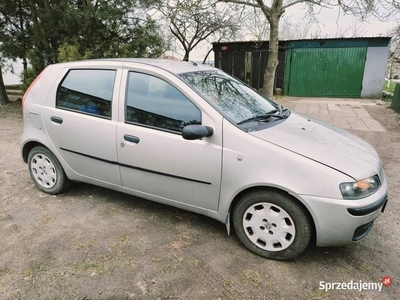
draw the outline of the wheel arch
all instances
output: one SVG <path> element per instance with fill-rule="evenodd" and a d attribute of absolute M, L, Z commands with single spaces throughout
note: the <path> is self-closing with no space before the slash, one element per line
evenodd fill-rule
<path fill-rule="evenodd" d="M 230 228 L 233 226 L 232 221 L 231 214 L 237 204 L 243 196 L 251 192 L 258 191 L 273 191 L 278 192 L 282 194 L 295 200 L 303 209 L 307 214 L 312 226 L 312 235 L 310 243 L 316 244 L 317 234 L 315 221 L 311 213 L 305 204 L 297 197 L 290 193 L 286 190 L 276 187 L 266 186 L 253 186 L 245 189 L 239 192 L 233 199 L 230 204 L 229 208 L 228 213 L 225 220 L 225 224 L 227 228 L 228 234 L 230 234 Z"/>
<path fill-rule="evenodd" d="M 28 157 L 29 153 L 34 147 L 39 146 L 43 147 L 52 152 L 51 150 L 42 143 L 38 141 L 34 140 L 33 140 L 24 144 L 22 150 L 22 157 L 24 162 L 27 163 L 28 161 Z"/>

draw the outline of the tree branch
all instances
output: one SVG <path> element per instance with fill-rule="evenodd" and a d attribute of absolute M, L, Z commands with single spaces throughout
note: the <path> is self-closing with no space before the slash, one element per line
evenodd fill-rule
<path fill-rule="evenodd" d="M 311 0 L 299 0 L 291 3 L 289 3 L 286 5 L 282 6 L 282 10 L 284 10 L 290 7 L 299 3 L 308 3 L 320 6 L 326 8 L 331 8 L 329 7 L 334 5 L 323 4 L 322 2 L 319 2 Z"/>
<path fill-rule="evenodd" d="M 260 8 L 262 7 L 257 4 L 252 3 L 244 1 L 236 0 L 218 0 L 218 2 L 230 3 L 246 5 L 246 6 L 250 6 L 258 8 Z"/>

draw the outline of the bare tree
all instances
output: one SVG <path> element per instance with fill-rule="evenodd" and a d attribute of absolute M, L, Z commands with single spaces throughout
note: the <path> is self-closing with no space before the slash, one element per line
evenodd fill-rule
<path fill-rule="evenodd" d="M 231 27 L 227 27 L 220 30 L 219 30 L 213 34 L 207 39 L 206 40 L 212 43 L 213 42 L 224 42 L 229 41 L 233 39 L 237 36 L 238 36 L 238 32 L 236 28 L 233 31 Z M 209 56 L 213 49 L 212 45 L 207 52 L 203 60 L 203 64 L 205 64 Z"/>
<path fill-rule="evenodd" d="M 169 25 L 169 29 L 173 35 L 178 41 L 184 52 L 184 61 L 189 61 L 190 52 L 203 41 L 212 36 L 217 40 L 225 39 L 233 35 L 239 29 L 240 19 L 240 14 L 229 6 L 222 4 L 226 7 L 216 7 L 221 5 L 212 0 L 166 0 L 162 1 L 156 1 L 153 5 L 162 13 Z"/>
<path fill-rule="evenodd" d="M 320 38 L 325 36 L 320 29 L 316 20 L 308 18 L 298 22 L 293 23 L 290 16 L 282 16 L 279 26 L 279 34 L 280 39 L 289 40 L 299 39 L 316 38 Z M 246 37 L 248 36 L 252 39 L 256 41 L 263 41 L 268 40 L 270 33 L 269 23 L 265 18 L 261 11 L 253 7 L 246 13 L 246 17 L 242 23 L 245 30 Z"/>
<path fill-rule="evenodd" d="M 321 38 L 326 36 L 322 32 L 316 19 L 312 18 L 306 18 L 301 21 L 294 23 L 291 20 L 290 16 L 282 16 L 279 26 L 279 35 L 280 39 L 291 40 L 298 39 Z"/>
<path fill-rule="evenodd" d="M 262 41 L 267 40 L 270 33 L 269 23 L 268 22 L 265 18 L 265 17 L 260 10 L 254 7 L 249 7 L 249 8 L 246 12 L 246 18 L 244 18 L 243 26 L 248 32 L 252 39 L 256 40 L 257 41 Z"/>
<path fill-rule="evenodd" d="M 392 36 L 391 42 L 387 69 L 387 77 L 390 81 L 391 78 L 392 80 L 395 75 L 399 75 L 399 74 L 395 72 L 400 72 L 400 25 L 397 25 L 397 27 L 393 28 L 389 33 L 390 36 Z"/>
<path fill-rule="evenodd" d="M 363 22 L 358 22 L 353 20 L 345 27 L 337 25 L 335 37 L 337 38 L 352 37 L 359 37 L 365 34 L 365 27 Z"/>
<path fill-rule="evenodd" d="M 313 16 L 315 7 L 340 7 L 344 13 L 354 15 L 360 19 L 364 19 L 370 15 L 374 16 L 380 19 L 385 20 L 395 13 L 400 9 L 400 3 L 392 0 L 357 0 L 359 1 L 351 0 L 215 0 L 221 2 L 230 3 L 247 6 L 261 11 L 268 22 L 270 27 L 269 44 L 269 55 L 262 91 L 268 97 L 272 97 L 274 89 L 275 75 L 276 68 L 279 62 L 278 59 L 279 23 L 287 8 L 299 4 L 305 4 L 309 8 L 305 15 Z"/>

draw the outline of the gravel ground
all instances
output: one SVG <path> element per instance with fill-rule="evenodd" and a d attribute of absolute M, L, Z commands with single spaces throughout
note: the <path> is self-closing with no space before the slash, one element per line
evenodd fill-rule
<path fill-rule="evenodd" d="M 235 235 L 228 237 L 224 225 L 206 217 L 86 184 L 75 184 L 73 188 L 63 195 L 52 196 L 39 192 L 29 177 L 27 167 L 21 159 L 19 150 L 22 119 L 21 107 L 16 101 L 0 109 L 0 240 L 0 299 L 295 299 L 400 299 L 400 216 L 400 134 L 399 115 L 382 105 L 364 106 L 370 115 L 386 128 L 386 132 L 352 131 L 375 146 L 383 161 L 389 182 L 390 200 L 384 214 L 377 219 L 371 233 L 361 241 L 346 247 L 332 248 L 319 248 L 311 247 L 295 261 L 281 262 L 264 259 L 253 254 L 243 247 Z M 393 281 L 391 286 L 383 288 L 381 292 L 373 290 L 356 291 L 340 290 L 323 291 L 319 289 L 319 282 L 380 282 L 384 276 L 390 276 Z M 290 107 L 293 103 L 283 98 L 278 101 Z"/>

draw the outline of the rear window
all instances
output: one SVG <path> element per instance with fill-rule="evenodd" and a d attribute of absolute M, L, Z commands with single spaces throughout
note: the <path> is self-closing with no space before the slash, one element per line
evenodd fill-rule
<path fill-rule="evenodd" d="M 59 108 L 71 110 L 78 112 L 106 118 L 111 118 L 111 105 L 116 73 L 116 70 L 70 70 L 58 88 L 56 103 L 56 107 Z"/>

